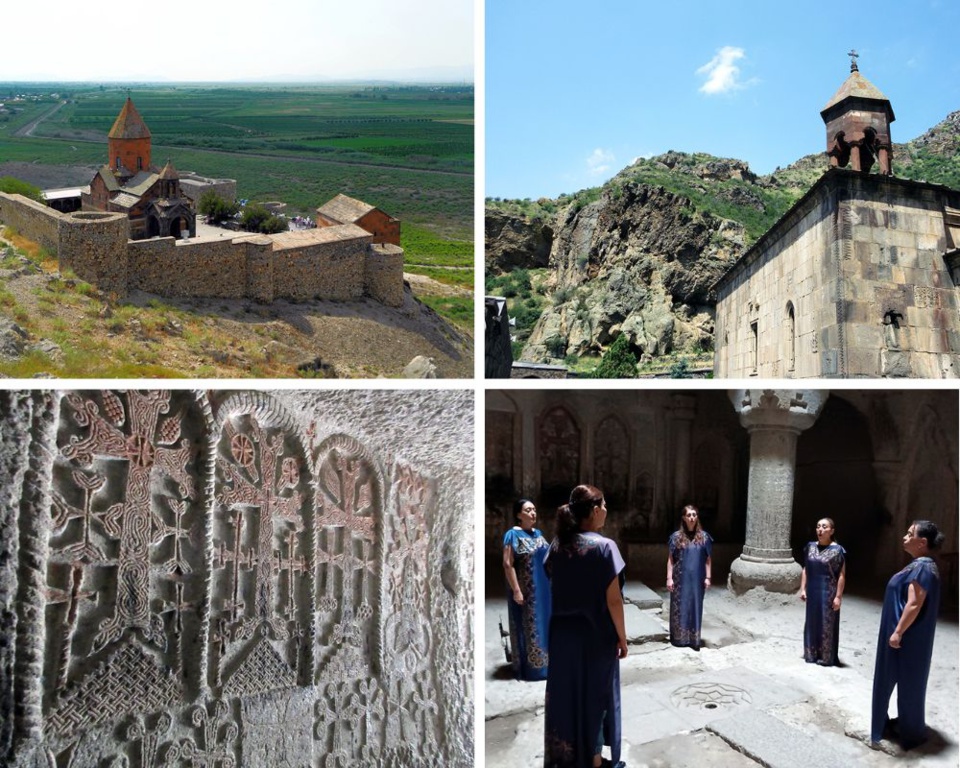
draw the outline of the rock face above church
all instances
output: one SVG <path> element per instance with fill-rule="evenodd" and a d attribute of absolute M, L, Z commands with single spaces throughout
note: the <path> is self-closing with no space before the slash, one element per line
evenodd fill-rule
<path fill-rule="evenodd" d="M 657 185 L 630 180 L 629 168 L 600 191 L 599 198 L 585 204 L 581 198 L 565 200 L 550 221 L 530 220 L 503 210 L 487 210 L 487 273 L 548 266 L 551 302 L 530 334 L 521 359 L 530 362 L 544 362 L 570 355 L 599 355 L 619 334 L 626 333 L 635 352 L 650 358 L 678 349 L 709 349 L 713 330 L 711 286 L 739 255 L 745 239 L 744 226 L 693 207 L 688 198 Z M 704 182 L 712 184 L 750 174 L 744 163 L 714 160 L 701 166 Z M 764 203 L 739 186 L 727 192 L 752 206 Z M 677 157 L 665 156 L 656 160 L 665 172 Z"/>

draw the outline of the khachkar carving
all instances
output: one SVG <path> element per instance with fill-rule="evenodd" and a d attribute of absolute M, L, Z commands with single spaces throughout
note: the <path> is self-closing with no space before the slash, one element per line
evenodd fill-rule
<path fill-rule="evenodd" d="M 374 660 L 381 647 L 378 637 L 380 612 L 379 540 L 383 535 L 383 477 L 375 461 L 360 443 L 346 435 L 334 435 L 312 450 L 315 460 L 317 483 L 316 504 L 318 577 L 317 594 L 319 641 L 322 653 L 316 678 L 321 690 L 316 706 L 316 733 L 326 766 L 373 764 L 379 752 L 383 714 L 383 695 L 375 676 L 383 666 Z"/>
<path fill-rule="evenodd" d="M 187 669 L 182 652 L 183 637 L 201 632 L 198 604 L 202 602 L 202 584 L 196 583 L 202 570 L 202 508 L 195 480 L 197 452 L 182 427 L 185 414 L 196 404 L 192 393 L 106 391 L 98 393 L 68 393 L 62 402 L 58 458 L 54 466 L 46 602 L 47 637 L 45 663 L 47 717 L 44 729 L 51 738 L 63 738 L 78 730 L 114 721 L 126 713 L 159 709 L 183 700 L 183 679 L 198 680 L 199 668 Z"/>
<path fill-rule="evenodd" d="M 430 524 L 436 496 L 432 482 L 408 466 L 397 464 L 394 477 L 395 512 L 386 519 L 383 603 L 388 616 L 383 626 L 383 681 L 386 691 L 386 713 L 384 739 L 385 765 L 418 764 L 417 759 L 428 765 L 438 756 L 437 707 L 434 694 L 433 665 L 435 651 L 432 621 L 424 621 L 424 617 L 432 616 L 429 588 Z"/>
<path fill-rule="evenodd" d="M 236 395 L 220 407 L 218 442 L 216 448 L 216 492 L 212 554 L 213 592 L 211 603 L 212 686 L 227 696 L 248 695 L 309 684 L 311 676 L 313 533 L 308 507 L 307 480 L 301 475 L 306 458 L 281 409 L 265 396 Z"/>

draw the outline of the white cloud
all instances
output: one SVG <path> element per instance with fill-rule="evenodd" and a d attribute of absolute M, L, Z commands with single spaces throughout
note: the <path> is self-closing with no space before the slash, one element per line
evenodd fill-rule
<path fill-rule="evenodd" d="M 586 161 L 588 172 L 591 177 L 597 177 L 602 176 L 609 171 L 615 159 L 614 155 L 611 151 L 597 148 L 587 157 Z"/>
<path fill-rule="evenodd" d="M 698 91 L 708 95 L 721 94 L 744 88 L 749 84 L 740 80 L 741 71 L 736 62 L 747 57 L 743 48 L 729 46 L 723 46 L 709 62 L 696 70 L 696 74 L 705 76 L 706 80 Z"/>

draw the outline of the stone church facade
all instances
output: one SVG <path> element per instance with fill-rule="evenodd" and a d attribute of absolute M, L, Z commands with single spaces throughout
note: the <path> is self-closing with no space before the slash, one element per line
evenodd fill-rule
<path fill-rule="evenodd" d="M 457 391 L 421 393 L 335 392 L 47 391 L 0 391 L 0 669 L 0 763 L 27 766 L 233 766 L 473 766 L 473 736 L 472 393 Z M 421 414 L 416 435 L 396 412 Z"/>
<path fill-rule="evenodd" d="M 576 483 L 592 483 L 604 491 L 609 511 L 604 533 L 617 541 L 625 555 L 629 574 L 653 587 L 664 580 L 667 535 L 676 529 L 683 504 L 697 504 L 706 528 L 714 535 L 714 581 L 728 577 L 735 591 L 761 585 L 769 590 L 794 591 L 799 587 L 801 548 L 812 539 L 816 520 L 826 516 L 836 519 L 838 540 L 849 550 L 848 578 L 869 588 L 903 566 L 901 539 L 913 518 L 931 519 L 947 534 L 941 560 L 945 605 L 957 604 L 958 492 L 958 402 L 956 390 L 662 390 L 618 391 L 512 389 L 486 392 L 485 529 L 488 588 L 500 595 L 502 575 L 498 560 L 513 501 L 521 496 L 533 499 L 539 508 L 538 526 L 551 536 L 555 511 Z"/>
<path fill-rule="evenodd" d="M 126 214 L 130 223 L 130 238 L 136 240 L 155 237 L 177 237 L 196 236 L 196 215 L 193 203 L 181 192 L 179 175 L 169 160 L 161 170 L 151 164 L 152 141 L 150 132 L 129 96 L 108 135 L 108 163 L 99 169 L 90 184 L 89 191 L 81 194 L 82 210 L 121 213 Z"/>
<path fill-rule="evenodd" d="M 937 185 L 900 179 L 892 175 L 889 123 L 895 119 L 889 102 L 854 66 L 849 77 L 821 114 L 827 127 L 827 152 L 832 168 L 717 282 L 715 377 L 805 378 L 910 377 L 960 378 L 960 317 L 957 282 L 960 239 L 960 191 Z"/>

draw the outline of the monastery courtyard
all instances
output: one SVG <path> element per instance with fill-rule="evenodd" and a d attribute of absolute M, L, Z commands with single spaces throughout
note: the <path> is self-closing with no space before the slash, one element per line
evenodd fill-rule
<path fill-rule="evenodd" d="M 880 751 L 868 748 L 872 680 L 882 598 L 846 593 L 841 613 L 839 668 L 805 664 L 802 655 L 804 607 L 798 597 L 753 590 L 738 598 L 722 586 L 709 590 L 705 598 L 702 633 L 704 647 L 700 652 L 672 647 L 668 641 L 669 596 L 664 586 L 657 593 L 636 581 L 628 581 L 625 590 L 629 656 L 621 662 L 623 755 L 627 768 L 752 768 L 808 768 L 812 766 L 958 766 L 958 627 L 956 618 L 939 618 L 926 701 L 926 720 L 931 738 L 924 746 L 906 753 L 885 740 Z M 505 599 L 487 599 L 485 607 L 485 765 L 489 768 L 541 768 L 543 759 L 543 703 L 546 682 L 520 682 L 512 679 L 499 639 L 498 623 L 507 621 Z M 895 715 L 896 691 L 891 699 L 891 716 Z M 499 573 L 487 577 L 491 586 Z"/>

